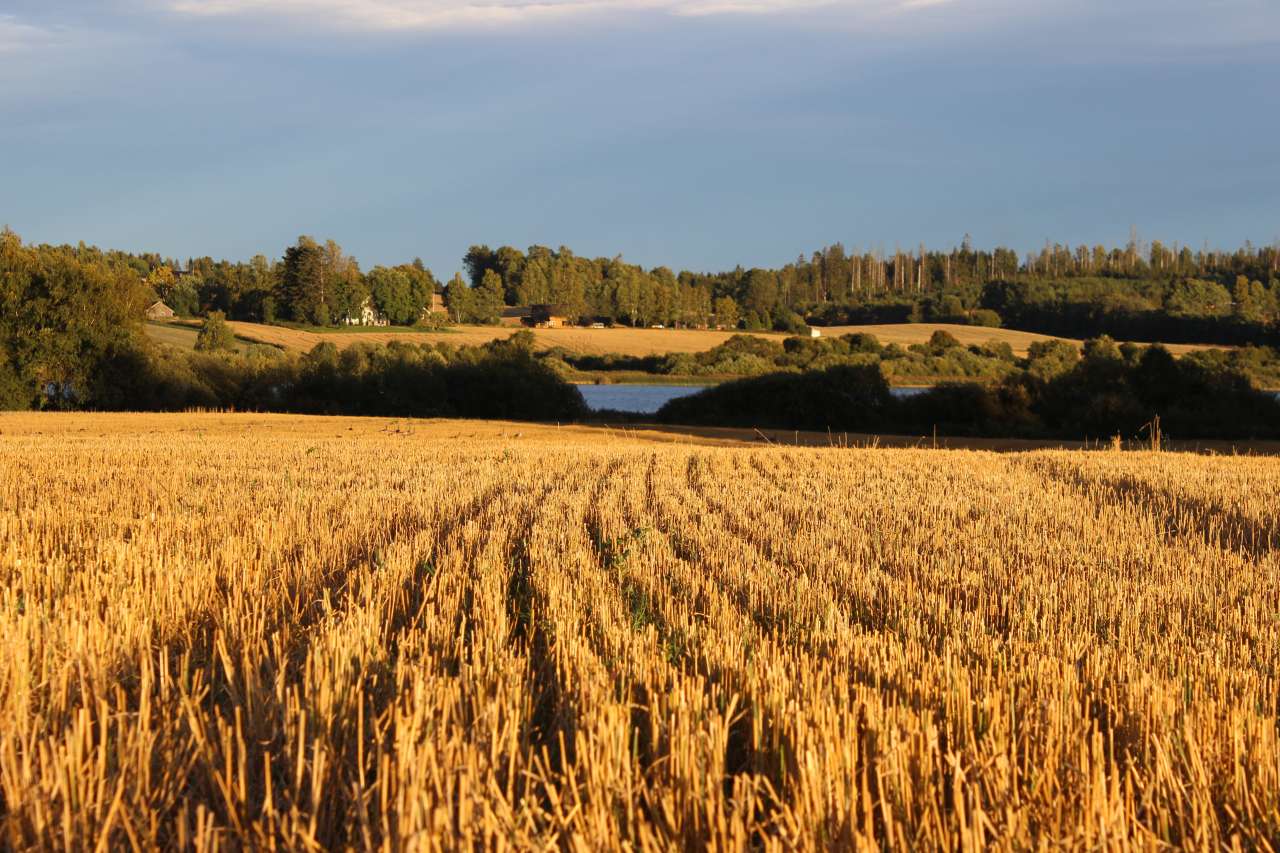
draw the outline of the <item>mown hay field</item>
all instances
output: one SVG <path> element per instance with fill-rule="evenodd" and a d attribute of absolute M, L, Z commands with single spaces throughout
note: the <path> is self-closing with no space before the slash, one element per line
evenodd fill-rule
<path fill-rule="evenodd" d="M 736 333 L 712 330 L 625 328 L 596 329 L 568 327 L 532 330 L 540 348 L 562 347 L 568 351 L 586 355 L 617 354 L 640 357 L 673 353 L 692 353 L 706 351 L 725 342 Z M 229 324 L 240 338 L 305 352 L 325 340 L 341 348 L 360 342 L 383 344 L 395 341 L 479 345 L 511 335 L 517 329 L 494 326 L 456 326 L 440 332 L 384 331 L 352 331 L 316 332 L 286 327 L 236 321 Z M 936 330 L 951 332 L 963 345 L 982 344 L 991 341 L 1008 342 L 1017 355 L 1025 355 L 1030 343 L 1052 339 L 1045 335 L 1014 330 L 945 324 L 919 323 L 828 327 L 822 330 L 824 335 L 836 337 L 853 333 L 873 334 L 884 344 L 896 343 L 901 346 L 926 342 Z M 1170 345 L 1169 349 L 1177 355 L 1205 347 L 1195 345 Z M 780 333 L 744 333 L 780 342 L 788 336 Z"/>
<path fill-rule="evenodd" d="M 1274 848 L 1280 843 L 1280 460 L 1071 450 L 1006 454 L 966 451 L 704 446 L 654 437 L 524 425 L 240 415 L 24 415 L 0 416 L 0 847 L 17 848 L 699 849 Z"/>
<path fill-rule="evenodd" d="M 153 341 L 175 347 L 182 350 L 190 351 L 195 349 L 200 329 L 201 323 L 192 321 L 175 322 L 155 321 L 148 321 L 143 328 L 147 337 Z M 241 348 L 245 344 L 257 343 L 247 338 L 237 337 L 236 342 L 237 348 Z"/>
<path fill-rule="evenodd" d="M 169 345 L 184 350 L 194 350 L 199 332 L 198 326 L 172 322 L 148 321 L 144 327 L 147 337 L 156 342 Z"/>

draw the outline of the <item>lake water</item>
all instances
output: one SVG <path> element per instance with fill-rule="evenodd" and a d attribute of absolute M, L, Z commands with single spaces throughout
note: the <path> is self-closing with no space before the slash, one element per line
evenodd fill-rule
<path fill-rule="evenodd" d="M 594 410 L 605 409 L 646 414 L 656 413 L 667 401 L 695 393 L 708 386 L 621 384 L 610 384 L 590 385 L 584 384 L 578 386 L 588 406 Z"/>
<path fill-rule="evenodd" d="M 589 407 L 594 410 L 607 409 L 644 414 L 655 414 L 667 401 L 695 393 L 709 386 L 629 384 L 582 384 L 577 386 Z M 896 387 L 891 389 L 892 395 L 905 398 L 929 389 L 918 387 Z"/>

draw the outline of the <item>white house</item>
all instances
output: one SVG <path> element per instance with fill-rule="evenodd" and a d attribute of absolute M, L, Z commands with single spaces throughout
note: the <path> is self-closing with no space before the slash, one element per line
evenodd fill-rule
<path fill-rule="evenodd" d="M 389 320 L 377 310 L 370 299 L 366 298 L 362 303 L 359 317 L 353 317 L 349 315 L 342 320 L 345 325 L 375 326 L 389 326 Z"/>

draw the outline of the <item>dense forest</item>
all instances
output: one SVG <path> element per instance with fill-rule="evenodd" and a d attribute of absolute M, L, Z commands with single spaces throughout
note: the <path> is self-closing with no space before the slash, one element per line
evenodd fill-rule
<path fill-rule="evenodd" d="M 673 272 L 664 266 L 647 271 L 616 258 L 581 259 L 568 250 L 471 247 L 464 259 L 473 289 L 502 293 L 505 304 L 553 303 L 564 307 L 566 314 L 635 325 L 699 326 L 796 331 L 806 324 L 941 322 L 1009 327 L 1079 338 L 1108 334 L 1122 339 L 1233 344 L 1275 342 L 1280 311 L 1280 248 L 1247 246 L 1231 253 L 1140 243 L 1135 236 L 1125 248 L 1049 246 L 1023 258 L 1011 249 L 975 250 L 967 237 L 958 249 L 848 253 L 840 243 L 776 269 L 741 269 L 717 273 Z"/>
<path fill-rule="evenodd" d="M 246 263 L 197 258 L 182 263 L 153 254 L 104 253 L 84 246 L 66 250 L 79 257 L 100 257 L 134 272 L 149 293 L 187 317 L 222 311 L 231 319 L 327 326 L 366 319 L 366 307 L 393 325 L 443 325 L 447 317 L 432 312 L 433 296 L 443 295 L 452 322 L 496 323 L 506 305 L 552 304 L 571 319 L 644 326 L 801 330 L 806 325 L 865 323 L 941 322 L 1008 327 L 1081 339 L 1104 334 L 1126 340 L 1225 344 L 1280 343 L 1280 248 L 1246 245 L 1232 252 L 1140 241 L 1135 235 L 1125 247 L 1049 245 L 1025 256 L 1007 248 L 975 249 L 967 237 L 959 247 L 942 250 L 920 246 L 908 251 L 848 251 L 838 243 L 774 269 L 754 268 L 708 273 L 642 267 L 621 259 L 576 256 L 569 248 L 472 246 L 463 257 L 464 271 L 443 284 L 420 260 L 365 270 L 335 242 L 302 237 L 275 261 L 259 255 Z"/>

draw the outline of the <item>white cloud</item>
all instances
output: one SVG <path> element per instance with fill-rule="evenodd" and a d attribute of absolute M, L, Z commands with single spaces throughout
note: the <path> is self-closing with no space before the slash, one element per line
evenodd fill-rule
<path fill-rule="evenodd" d="M 319 29 L 356 29 L 374 31 L 427 30 L 461 26 L 497 25 L 525 20 L 536 20 L 590 12 L 624 4 L 611 0 L 547 0 L 543 2 L 516 3 L 512 2 L 478 3 L 450 0 L 267 0 L 263 2 L 244 0 L 170 0 L 168 6 L 172 11 L 191 16 L 211 18 L 224 17 L 260 17 L 299 19 Z"/>
<path fill-rule="evenodd" d="M 56 35 L 48 30 L 21 22 L 12 15 L 0 15 L 0 55 L 15 53 L 47 46 L 56 42 Z"/>
<path fill-rule="evenodd" d="M 717 15 L 752 15 L 773 14 L 817 8 L 845 5 L 836 0 L 686 0 L 669 4 L 668 11 L 674 15 L 690 17 Z"/>
<path fill-rule="evenodd" d="M 326 0 L 160 0 L 165 9 L 185 16 L 209 18 L 269 18 L 295 20 L 318 29 L 381 31 L 420 31 L 464 27 L 481 27 L 577 17 L 610 12 L 651 11 L 680 16 L 776 14 L 820 8 L 846 8 L 879 13 L 942 4 L 953 0 L 534 0 L 528 3 L 517 0 Z"/>

